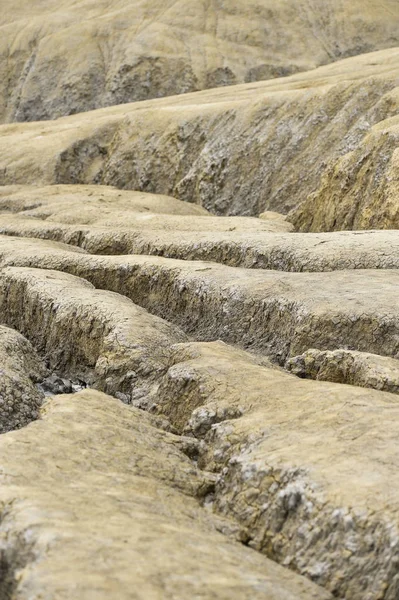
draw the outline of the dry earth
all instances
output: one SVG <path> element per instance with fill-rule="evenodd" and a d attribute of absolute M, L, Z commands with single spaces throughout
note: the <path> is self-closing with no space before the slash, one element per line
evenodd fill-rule
<path fill-rule="evenodd" d="M 266 210 L 286 213 L 293 210 L 290 220 L 298 230 L 311 231 L 362 228 L 398 228 L 397 133 L 399 62 L 399 47 L 350 58 L 290 77 L 117 106 L 50 121 L 25 124 L 14 123 L 0 126 L 0 184 L 14 185 L 83 184 L 104 184 L 126 189 L 169 195 L 199 205 L 216 214 L 256 216 Z"/>
<path fill-rule="evenodd" d="M 396 0 L 363 1 L 356 0 L 346 3 L 341 0 L 223 0 L 141 0 L 133 3 L 127 0 L 82 0 L 75 2 L 16 0 L 3 5 L 0 24 L 0 121 L 28 121 L 54 118 L 106 106 L 216 87 L 272 78 L 310 69 L 348 56 L 399 45 L 399 8 Z"/>
<path fill-rule="evenodd" d="M 390 600 L 398 597 L 399 526 L 396 486 L 399 350 L 398 231 L 296 234 L 281 214 L 265 213 L 261 218 L 212 216 L 201 207 L 169 197 L 91 185 L 21 186 L 2 187 L 0 199 L 0 310 L 5 332 L 18 338 L 11 360 L 19 385 L 43 384 L 36 391 L 36 411 L 50 374 L 62 381 L 77 381 L 92 388 L 74 396 L 57 396 L 44 402 L 39 422 L 2 438 L 14 448 L 12 460 L 5 451 L 2 465 L 15 472 L 15 464 L 28 463 L 34 437 L 42 439 L 34 454 L 41 471 L 32 471 L 33 487 L 24 484 L 24 465 L 20 483 L 6 484 L 2 536 L 4 598 L 27 598 L 29 593 L 66 597 L 77 577 L 79 598 L 117 594 L 122 598 L 234 598 L 329 597 Z M 164 437 L 181 449 L 180 463 L 170 467 L 160 441 Z M 17 402 L 9 408 L 3 429 L 21 428 Z M 198 561 L 208 585 L 201 585 L 193 570 Z M 215 576 L 213 553 L 226 557 Z M 168 501 L 159 506 L 159 492 L 166 484 Z M 130 581 L 140 582 L 137 597 L 129 591 Z M 139 560 L 140 570 L 128 573 L 126 565 Z M 90 562 L 95 547 L 103 558 Z M 97 497 L 93 507 L 86 499 L 93 494 Z M 72 449 L 85 447 L 83 458 Z M 95 533 L 105 519 L 101 538 Z M 308 588 L 301 576 L 317 585 Z M 53 484 L 61 476 L 64 488 Z M 122 542 L 128 551 L 120 557 Z M 63 550 L 67 534 L 67 559 Z"/>
<path fill-rule="evenodd" d="M 56 598 L 107 599 L 112 598 L 179 599 L 192 598 L 296 600 L 300 598 L 327 600 L 331 596 L 319 588 L 222 534 L 230 526 L 201 508 L 198 502 L 212 486 L 212 480 L 196 468 L 182 450 L 182 439 L 159 430 L 153 420 L 146 415 L 98 392 L 87 391 L 74 396 L 59 396 L 43 407 L 42 419 L 26 429 L 0 438 L 2 464 L 0 501 L 2 508 L 0 531 L 2 550 L 0 592 L 2 598 Z"/>
<path fill-rule="evenodd" d="M 399 600 L 399 181 L 398 177 L 399 11 L 396 0 L 358 2 L 285 0 L 140 2 L 82 0 L 68 3 L 17 1 L 2 8 L 0 19 L 0 259 L 0 600 L 236 600 Z"/>

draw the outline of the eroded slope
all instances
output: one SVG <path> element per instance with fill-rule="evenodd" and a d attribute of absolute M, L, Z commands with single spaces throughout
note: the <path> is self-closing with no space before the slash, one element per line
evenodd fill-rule
<path fill-rule="evenodd" d="M 398 178 L 399 152 L 399 117 L 393 117 L 374 126 L 369 133 L 353 151 L 336 160 L 331 162 L 321 182 L 319 189 L 308 197 L 290 216 L 290 220 L 299 231 L 324 231 L 374 229 L 399 229 L 399 182 Z"/>
<path fill-rule="evenodd" d="M 0 128 L 0 184 L 104 183 L 123 188 L 170 195 L 202 206 L 218 214 L 257 215 L 267 209 L 285 213 L 298 206 L 317 190 L 326 167 L 345 155 L 355 152 L 375 124 L 383 124 L 398 111 L 399 50 L 393 49 L 348 59 L 309 72 L 278 80 L 237 86 L 110 108 L 49 122 L 7 125 Z M 382 162 L 378 174 L 371 163 L 371 176 L 382 176 L 389 164 Z"/>
<path fill-rule="evenodd" d="M 281 76 L 316 67 L 344 57 L 398 45 L 399 10 L 395 0 L 369 1 L 354 0 L 350 3 L 334 0 L 285 0 L 277 2 L 265 0 L 210 2 L 206 0 L 142 0 L 133 4 L 125 0 L 65 2 L 21 0 L 4 5 L 0 19 L 0 121 L 48 119 L 111 105 Z"/>

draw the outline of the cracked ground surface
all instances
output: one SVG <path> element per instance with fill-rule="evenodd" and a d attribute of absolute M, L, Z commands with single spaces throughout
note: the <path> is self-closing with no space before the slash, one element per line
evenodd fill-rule
<path fill-rule="evenodd" d="M 214 217 L 201 208 L 167 197 L 92 186 L 4 187 L 1 194 L 0 298 L 3 344 L 13 344 L 7 373 L 36 407 L 22 422 L 17 401 L 3 415 L 1 446 L 3 487 L 0 535 L 4 598 L 26 598 L 45 592 L 51 597 L 69 597 L 73 580 L 80 597 L 135 597 L 262 598 L 396 598 L 398 506 L 396 492 L 399 325 L 397 251 L 398 231 L 294 234 L 283 216 L 268 212 L 259 217 Z M 39 384 L 51 373 L 91 388 L 73 395 L 44 397 Z M 250 253 L 266 263 L 248 264 Z M 132 580 L 139 582 L 137 594 L 129 588 Z M 191 249 L 184 261 L 182 243 Z M 204 246 L 211 253 L 204 261 Z"/>
<path fill-rule="evenodd" d="M 398 149 L 399 14 L 396 0 L 343 3 L 338 0 L 165 1 L 83 0 L 68 3 L 16 1 L 0 11 L 0 327 L 0 600 L 334 600 L 399 600 L 399 222 Z"/>

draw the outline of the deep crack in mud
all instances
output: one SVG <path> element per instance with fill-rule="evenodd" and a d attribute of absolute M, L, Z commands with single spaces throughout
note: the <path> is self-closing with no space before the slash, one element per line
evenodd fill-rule
<path fill-rule="evenodd" d="M 109 600 L 313 600 L 399 600 L 399 398 L 399 212 L 398 208 L 399 8 L 390 0 L 350 3 L 258 0 L 213 3 L 145 0 L 134 7 L 118 0 L 105 3 L 80 0 L 65 8 L 21 0 L 0 10 L 0 51 L 4 68 L 0 88 L 0 198 L 0 600 Z"/>

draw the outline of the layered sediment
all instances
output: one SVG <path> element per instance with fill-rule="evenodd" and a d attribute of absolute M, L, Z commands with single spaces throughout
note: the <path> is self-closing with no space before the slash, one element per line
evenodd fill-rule
<path fill-rule="evenodd" d="M 399 219 L 398 152 L 399 11 L 395 1 L 353 3 L 254 0 L 250 4 L 235 0 L 222 3 L 144 0 L 133 7 L 123 0 L 59 4 L 46 0 L 34 5 L 23 0 L 3 8 L 0 21 L 0 265 L 0 600 L 78 599 L 165 600 L 302 600 L 399 600 L 398 440 L 399 428 Z"/>
<path fill-rule="evenodd" d="M 392 468 L 396 460 L 397 363 L 399 333 L 395 252 L 396 232 L 300 234 L 270 230 L 269 225 L 285 228 L 285 220 L 268 214 L 261 219 L 236 217 L 218 218 L 205 214 L 185 214 L 186 206 L 178 201 L 114 190 L 60 187 L 43 189 L 4 189 L 1 220 L 3 234 L 0 238 L 0 301 L 2 321 L 27 336 L 51 371 L 112 395 L 114 399 L 91 390 L 49 401 L 56 407 L 93 399 L 107 410 L 116 405 L 150 420 L 157 436 L 172 435 L 206 485 L 202 496 L 190 491 L 201 521 L 209 513 L 220 531 L 258 552 L 259 560 L 272 560 L 319 585 L 311 593 L 358 599 L 395 598 L 397 506 Z M 194 261 L 139 254 L 120 254 L 141 235 L 164 236 L 164 244 L 185 235 Z M 235 246 L 246 261 L 249 248 L 259 251 L 260 241 L 268 264 L 229 266 L 229 249 Z M 216 238 L 212 263 L 202 259 L 201 233 Z M 100 254 L 105 243 L 111 245 L 115 238 L 114 254 Z M 83 195 L 85 206 L 80 224 L 77 206 Z M 132 412 L 132 405 L 150 412 L 153 416 Z M 48 427 L 45 404 L 40 427 Z M 163 247 L 153 243 L 153 253 L 163 254 Z M 119 219 L 122 202 L 126 216 L 124 224 Z M 109 586 L 105 570 L 100 590 Z M 216 597 L 227 597 L 225 589 L 220 587 Z M 126 481 L 116 496 L 121 503 Z M 126 567 L 111 561 L 118 573 Z M 251 584 L 244 580 L 243 587 L 252 594 Z M 186 482 L 185 470 L 175 473 Z M 40 572 L 33 580 L 42 585 Z M 374 261 L 374 269 L 364 268 Z"/>
<path fill-rule="evenodd" d="M 351 175 L 345 184 L 342 196 L 358 195 L 371 179 L 377 187 L 389 174 L 396 144 L 396 135 L 385 135 L 398 111 L 399 50 L 392 48 L 339 61 L 333 64 L 289 77 L 116 106 L 46 122 L 0 126 L 0 184 L 107 184 L 121 188 L 173 196 L 201 206 L 216 214 L 255 216 L 267 210 L 285 214 L 307 202 L 310 195 L 323 189 L 323 177 L 341 161 L 350 161 L 366 147 L 368 156 L 377 158 L 360 174 L 361 180 Z M 372 227 L 393 228 L 396 221 L 382 220 L 385 210 L 377 201 Z M 380 189 L 385 204 L 394 203 L 395 181 Z M 293 220 L 297 228 L 309 229 L 298 216 Z M 380 141 L 390 145 L 378 159 Z M 355 157 L 353 164 L 354 174 L 364 161 Z M 329 205 L 322 202 L 322 210 L 328 213 Z M 338 220 L 333 229 L 342 228 Z M 357 211 L 355 202 L 350 210 Z"/>
<path fill-rule="evenodd" d="M 0 84 L 0 121 L 29 121 L 49 119 L 112 105 L 289 75 L 298 71 L 308 70 L 345 57 L 399 45 L 398 29 L 399 12 L 395 0 L 383 0 L 378 3 L 355 0 L 349 5 L 330 0 L 319 2 L 285 0 L 276 4 L 271 0 L 252 0 L 248 3 L 235 0 L 216 4 L 201 0 L 167 0 L 161 3 L 157 0 L 145 0 L 133 6 L 125 0 L 115 0 L 94 3 L 88 0 L 62 6 L 46 0 L 35 6 L 27 0 L 20 0 L 3 8 L 0 24 L 0 62 L 2 66 Z"/>

